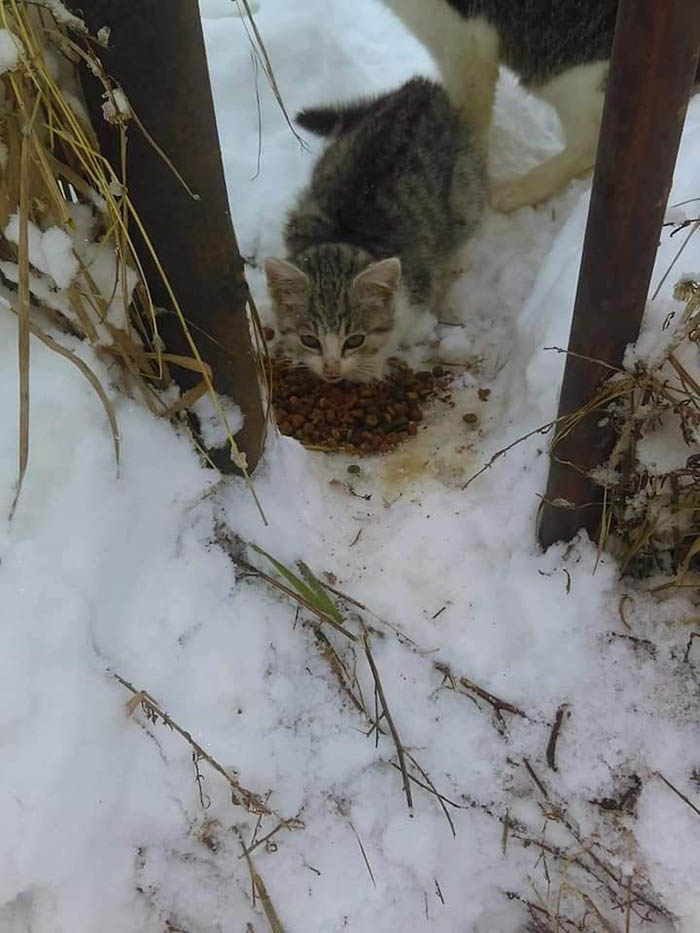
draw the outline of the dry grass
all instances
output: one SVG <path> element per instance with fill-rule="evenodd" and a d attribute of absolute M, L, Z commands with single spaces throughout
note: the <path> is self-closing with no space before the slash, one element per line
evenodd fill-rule
<path fill-rule="evenodd" d="M 614 373 L 603 385 L 589 404 L 558 424 L 557 441 L 576 428 L 580 420 L 595 411 L 611 422 L 617 442 L 607 463 L 591 474 L 602 489 L 603 513 L 599 539 L 599 549 L 611 548 L 618 557 L 622 572 L 639 577 L 660 574 L 669 578 L 656 589 L 699 586 L 700 524 L 700 374 L 694 364 L 700 339 L 700 283 L 682 280 L 675 289 L 675 297 L 686 303 L 677 323 L 667 321 L 667 337 L 662 348 L 650 359 L 637 361 L 633 369 Z M 662 431 L 665 447 L 689 450 L 685 462 L 668 469 L 648 467 L 640 455 L 640 442 Z"/>
<path fill-rule="evenodd" d="M 126 180 L 127 125 L 132 120 L 163 158 L 164 171 L 178 171 L 150 137 L 100 63 L 99 48 L 109 40 L 106 31 L 91 37 L 82 22 L 53 1 L 48 10 L 43 4 L 21 0 L 0 0 L 0 26 L 14 35 L 19 51 L 17 66 L 0 75 L 4 103 L 0 127 L 5 163 L 0 179 L 0 303 L 18 316 L 19 398 L 19 471 L 15 504 L 19 495 L 29 456 L 30 334 L 36 337 L 78 367 L 97 392 L 112 429 L 117 467 L 119 456 L 119 433 L 113 407 L 98 377 L 81 358 L 47 331 L 51 327 L 91 343 L 108 365 L 116 360 L 129 383 L 155 415 L 172 418 L 208 392 L 223 425 L 234 461 L 248 479 L 245 457 L 239 452 L 225 414 L 214 392 L 210 370 L 199 352 L 153 245 L 129 196 Z M 165 353 L 159 333 L 156 310 L 132 238 L 133 229 L 140 233 L 187 339 L 191 355 L 184 357 Z M 81 102 L 76 66 L 82 63 L 102 88 L 106 117 L 120 133 L 121 171 L 117 173 L 102 155 Z M 43 236 L 49 231 L 58 238 L 74 272 L 65 279 L 42 259 Z M 176 401 L 165 401 L 162 392 L 171 382 L 170 367 L 183 367 L 201 375 L 199 383 Z"/>
<path fill-rule="evenodd" d="M 304 562 L 297 562 L 298 574 L 258 547 L 251 546 L 254 551 L 269 561 L 286 583 L 251 564 L 243 557 L 247 546 L 223 524 L 218 530 L 217 541 L 240 572 L 248 577 L 266 582 L 313 616 L 312 626 L 316 637 L 316 645 L 337 681 L 343 695 L 350 699 L 353 706 L 365 719 L 368 737 L 374 737 L 377 745 L 381 736 L 391 738 L 396 754 L 396 761 L 390 764 L 400 773 L 404 795 L 409 812 L 413 810 L 412 786 L 419 787 L 434 797 L 443 812 L 453 834 L 455 829 L 448 807 L 461 807 L 438 792 L 428 774 L 405 744 L 396 725 L 373 651 L 372 636 L 376 631 L 367 620 L 370 611 L 360 603 L 322 583 Z M 363 694 L 356 668 L 356 649 L 360 652 L 366 663 L 373 690 L 373 703 L 369 703 Z M 342 612 L 337 603 L 329 598 L 328 592 L 332 592 L 351 608 L 359 611 Z M 323 629 L 324 625 L 344 639 L 337 647 Z M 347 648 L 352 656 L 352 661 L 347 656 Z"/>
<path fill-rule="evenodd" d="M 457 833 L 452 814 L 469 808 L 502 825 L 503 856 L 520 849 L 530 854 L 531 868 L 525 882 L 530 886 L 531 894 L 507 891 L 504 895 L 521 903 L 529 918 L 527 932 L 558 933 L 565 931 L 587 931 L 591 933 L 623 933 L 635 926 L 670 921 L 670 916 L 651 886 L 626 819 L 634 810 L 641 783 L 636 781 L 619 799 L 588 802 L 594 824 L 600 815 L 604 832 L 585 836 L 570 813 L 569 803 L 557 793 L 542 766 L 558 772 L 555 760 L 556 743 L 569 705 L 560 706 L 551 722 L 531 715 L 516 705 L 500 698 L 465 676 L 453 673 L 448 667 L 426 660 L 443 679 L 443 687 L 457 691 L 483 711 L 492 711 L 494 724 L 506 744 L 510 739 L 510 721 L 527 720 L 542 731 L 542 761 L 511 757 L 510 764 L 519 773 L 517 799 L 527 796 L 540 813 L 541 831 L 520 822 L 491 801 L 474 799 L 462 791 L 455 801 L 440 793 L 396 730 L 370 644 L 368 618 L 381 622 L 365 605 L 323 583 L 304 565 L 298 574 L 258 549 L 254 549 L 272 563 L 285 583 L 247 562 L 241 555 L 246 546 L 221 528 L 218 540 L 244 575 L 267 582 L 314 616 L 306 622 L 314 631 L 316 646 L 344 697 L 365 721 L 368 737 L 392 739 L 397 759 L 390 763 L 401 777 L 407 802 L 411 805 L 410 787 L 422 789 L 439 804 L 453 834 Z M 364 660 L 368 665 L 374 698 L 364 695 L 357 666 Z M 633 878 L 621 870 L 618 855 L 624 850 L 635 867 Z M 333 592 L 339 600 L 331 602 L 322 590 Z M 366 861 L 371 881 L 375 874 Z M 351 627 L 358 629 L 351 641 Z"/>
<path fill-rule="evenodd" d="M 245 788 L 233 775 L 230 768 L 225 768 L 194 739 L 190 732 L 184 729 L 164 710 L 160 707 L 152 696 L 145 691 L 139 690 L 117 673 L 113 672 L 112 677 L 133 695 L 127 704 L 127 710 L 130 716 L 140 707 L 148 721 L 154 724 L 162 723 L 186 741 L 194 751 L 195 772 L 201 799 L 201 777 L 198 766 L 198 761 L 204 761 L 215 771 L 221 775 L 231 788 L 233 805 L 241 806 L 250 813 L 260 816 L 276 816 L 283 825 L 289 828 L 300 828 L 302 824 L 296 819 L 284 819 L 268 806 L 266 798 Z"/>

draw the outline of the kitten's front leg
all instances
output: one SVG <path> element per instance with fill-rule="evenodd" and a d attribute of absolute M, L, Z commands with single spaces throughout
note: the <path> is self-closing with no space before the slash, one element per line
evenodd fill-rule
<path fill-rule="evenodd" d="M 430 309 L 437 321 L 451 321 L 455 316 L 454 311 L 450 306 L 449 301 L 454 283 L 464 274 L 464 260 L 457 250 L 454 255 L 440 267 L 436 274 L 435 284 L 430 305 Z"/>

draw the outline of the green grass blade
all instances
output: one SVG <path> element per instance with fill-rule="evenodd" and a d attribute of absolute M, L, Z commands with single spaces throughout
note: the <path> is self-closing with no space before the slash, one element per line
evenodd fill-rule
<path fill-rule="evenodd" d="M 297 565 L 308 586 L 312 588 L 316 596 L 316 601 L 315 605 L 322 607 L 322 611 L 327 615 L 339 623 L 342 623 L 343 617 L 336 605 L 330 598 L 322 584 L 305 563 L 300 560 Z"/>

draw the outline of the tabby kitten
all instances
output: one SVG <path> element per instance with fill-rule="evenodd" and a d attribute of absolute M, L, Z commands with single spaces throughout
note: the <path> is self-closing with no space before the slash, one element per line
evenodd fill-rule
<path fill-rule="evenodd" d="M 432 54 L 440 70 L 449 98 L 476 130 L 485 153 L 500 62 L 516 71 L 525 87 L 551 104 L 557 111 L 565 137 L 564 151 L 522 176 L 494 187 L 491 200 L 496 209 L 508 211 L 547 199 L 574 178 L 586 174 L 594 165 L 618 0 L 382 0 Z"/>
<path fill-rule="evenodd" d="M 264 267 L 285 354 L 329 381 L 344 379 L 365 382 L 384 377 L 388 359 L 394 354 L 419 312 L 436 308 L 448 289 L 450 263 L 454 254 L 476 228 L 485 204 L 484 164 L 473 143 L 472 134 L 439 84 L 417 77 L 398 89 L 373 99 L 303 111 L 296 119 L 302 127 L 332 140 L 315 166 L 309 186 L 302 192 L 286 223 L 284 236 L 288 260 L 268 259 Z"/>

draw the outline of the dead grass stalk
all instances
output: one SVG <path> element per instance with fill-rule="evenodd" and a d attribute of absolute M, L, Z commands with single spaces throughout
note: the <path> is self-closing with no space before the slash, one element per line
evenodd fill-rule
<path fill-rule="evenodd" d="M 0 177 L 0 294 L 3 306 L 16 312 L 18 320 L 19 395 L 19 470 L 13 509 L 19 497 L 29 458 L 30 334 L 77 366 L 95 389 L 108 416 L 118 466 L 119 434 L 113 405 L 94 371 L 66 346 L 60 332 L 89 342 L 108 363 L 116 361 L 153 413 L 166 418 L 176 416 L 208 392 L 225 432 L 233 460 L 249 481 L 247 467 L 212 384 L 211 373 L 200 353 L 156 251 L 130 198 L 126 175 L 127 130 L 130 120 L 144 134 L 170 171 L 187 187 L 172 161 L 151 137 L 101 63 L 98 50 L 108 42 L 107 31 L 91 37 L 81 19 L 69 13 L 58 0 L 48 5 L 24 0 L 0 0 L 0 26 L 12 35 L 17 48 L 17 63 L 0 75 L 4 103 L 0 124 L 0 140 L 4 165 Z M 164 351 L 158 328 L 158 315 L 131 235 L 137 229 L 162 281 L 187 340 L 192 356 L 173 356 Z M 101 153 L 83 104 L 77 74 L 78 63 L 84 63 L 91 77 L 101 85 L 106 119 L 114 123 L 120 135 L 121 171 L 115 170 Z M 164 400 L 161 391 L 169 384 L 171 367 L 184 367 L 201 375 L 200 383 L 174 404 Z M 253 311 L 256 334 L 261 324 Z M 49 324 L 57 331 L 52 336 L 46 331 Z"/>

